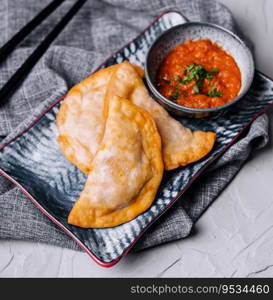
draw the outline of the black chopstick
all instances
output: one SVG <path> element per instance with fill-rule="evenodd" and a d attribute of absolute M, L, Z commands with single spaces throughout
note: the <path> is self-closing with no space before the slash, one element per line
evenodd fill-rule
<path fill-rule="evenodd" d="M 37 15 L 28 23 L 17 33 L 3 46 L 0 49 L 0 63 L 4 61 L 6 58 L 23 39 L 29 34 L 46 18 L 54 11 L 56 10 L 56 8 L 65 0 L 54 0 L 47 6 Z"/>
<path fill-rule="evenodd" d="M 16 89 L 23 81 L 34 66 L 43 55 L 49 47 L 54 40 L 60 33 L 73 17 L 76 14 L 86 1 L 87 0 L 78 0 L 61 20 L 40 44 L 15 73 L 1 89 L 0 92 L 0 106 L 2 106 L 7 100 L 15 91 Z"/>

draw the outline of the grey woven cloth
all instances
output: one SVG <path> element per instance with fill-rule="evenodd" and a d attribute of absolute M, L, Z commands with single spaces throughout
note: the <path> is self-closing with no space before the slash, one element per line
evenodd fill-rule
<path fill-rule="evenodd" d="M 210 0 L 203 1 L 173 0 L 148 1 L 142 0 L 89 0 L 83 7 L 57 39 L 33 70 L 8 103 L 0 107 L 0 142 L 15 135 L 29 124 L 50 103 L 66 93 L 69 88 L 86 77 L 109 55 L 138 34 L 161 12 L 170 8 L 178 10 L 191 20 L 201 20 L 216 23 L 232 30 L 236 30 L 233 19 L 229 11 L 222 5 Z M 268 119 L 264 114 L 254 122 L 246 135 L 234 145 L 197 180 L 180 200 L 146 232 L 140 241 L 135 245 L 134 249 L 139 250 L 184 237 L 190 234 L 193 224 L 233 178 L 253 151 L 262 148 L 268 141 Z M 78 246 L 37 209 L 13 184 L 0 176 L 0 239 L 16 239 L 43 242 L 79 250 Z M 19 0 L 0 0 L 0 45 L 13 36 L 18 30 L 51 1 Z M 34 48 L 75 1 L 67 0 L 64 4 L 24 41 L 0 67 L 0 86 L 2 86 L 28 56 Z"/>

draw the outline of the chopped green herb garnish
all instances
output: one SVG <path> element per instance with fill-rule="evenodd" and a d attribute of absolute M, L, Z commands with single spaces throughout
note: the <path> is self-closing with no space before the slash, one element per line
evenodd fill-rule
<path fill-rule="evenodd" d="M 207 73 L 206 76 L 207 79 L 210 80 L 213 78 L 213 75 L 209 73 Z"/>
<path fill-rule="evenodd" d="M 178 84 L 182 84 L 183 85 L 187 84 L 193 80 L 195 81 L 195 83 L 192 88 L 193 88 L 193 92 L 195 95 L 198 94 L 202 93 L 202 89 L 204 84 L 204 80 L 206 79 L 211 80 L 213 79 L 214 74 L 219 73 L 219 69 L 215 68 L 213 68 L 208 72 L 202 65 L 198 65 L 194 63 L 187 66 L 184 71 L 184 77 L 178 76 L 175 81 L 174 76 L 167 79 L 163 79 L 166 84 L 169 84 L 175 86 L 177 84 L 173 84 L 174 81 L 178 82 Z M 207 92 L 207 96 L 212 97 L 220 97 L 222 96 L 222 92 L 215 87 L 214 87 L 212 82 L 208 84 L 210 85 L 208 86 L 213 87 Z M 173 101 L 177 101 L 177 100 L 180 96 L 184 96 L 181 93 L 180 89 L 176 87 L 173 91 L 172 94 L 171 98 Z"/>
<path fill-rule="evenodd" d="M 199 89 L 201 89 L 203 86 L 203 81 L 201 80 L 197 80 L 196 83 Z"/>
<path fill-rule="evenodd" d="M 189 83 L 187 82 L 189 81 L 183 80 L 179 75 L 177 79 L 180 84 L 184 84 L 182 85 Z"/>
<path fill-rule="evenodd" d="M 212 78 L 212 74 L 209 74 L 203 66 L 194 64 L 190 64 L 192 65 L 187 66 L 184 73 L 186 75 L 183 80 L 188 82 L 194 79 L 200 82 L 206 78 Z"/>
<path fill-rule="evenodd" d="M 178 98 L 180 94 L 180 90 L 177 88 L 175 88 L 173 92 L 171 97 L 172 99 L 172 100 L 176 101 Z"/>
<path fill-rule="evenodd" d="M 187 75 L 185 73 L 187 73 L 194 69 L 195 65 L 196 64 L 191 64 L 187 66 L 184 72 L 185 75 Z"/>
<path fill-rule="evenodd" d="M 217 68 L 213 68 L 209 71 L 212 73 L 219 73 L 219 69 Z"/>
<path fill-rule="evenodd" d="M 183 80 L 188 83 L 189 82 L 194 79 L 195 75 L 195 72 L 193 71 L 189 71 L 191 72 L 186 74 L 188 75 L 185 76 Z"/>
<path fill-rule="evenodd" d="M 178 75 L 177 81 L 181 84 L 187 84 L 191 81 L 195 79 L 196 83 L 193 87 L 194 94 L 202 93 L 201 92 L 202 87 L 203 89 L 203 84 L 205 79 L 212 80 L 215 73 L 219 73 L 219 69 L 215 68 L 213 68 L 209 71 L 206 70 L 202 65 L 198 65 L 194 63 L 193 64 L 189 64 L 185 69 L 183 73 L 184 73 L 184 77 L 183 78 L 179 76 Z M 208 96 L 213 97 L 221 97 L 222 95 L 221 91 L 219 91 L 215 88 L 214 88 L 208 92 Z M 173 93 L 176 95 L 177 92 Z"/>
<path fill-rule="evenodd" d="M 206 78 L 207 74 L 207 72 L 205 68 L 200 65 L 197 65 L 195 68 L 195 77 L 197 80 L 200 79 L 201 79 L 201 80 Z"/>
<path fill-rule="evenodd" d="M 212 89 L 208 91 L 207 95 L 210 97 L 220 97 L 222 96 L 222 92 L 216 89 L 218 88 L 214 87 Z"/>
<path fill-rule="evenodd" d="M 198 94 L 199 92 L 199 87 L 196 85 L 194 85 L 193 88 L 194 94 Z"/>

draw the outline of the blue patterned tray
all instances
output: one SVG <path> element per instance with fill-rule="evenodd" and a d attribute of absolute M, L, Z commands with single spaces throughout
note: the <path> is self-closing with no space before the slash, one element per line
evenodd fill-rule
<path fill-rule="evenodd" d="M 59 149 L 57 141 L 57 134 L 55 119 L 62 99 L 58 100 L 50 107 L 26 130 L 0 148 L 0 173 L 18 186 L 40 210 L 77 242 L 97 263 L 105 267 L 113 266 L 127 253 L 148 227 L 174 203 L 205 168 L 230 147 L 251 122 L 270 107 L 273 103 L 273 82 L 257 71 L 252 88 L 246 97 L 225 114 L 203 119 L 178 119 L 186 126 L 196 130 L 211 130 L 217 133 L 216 145 L 210 155 L 198 162 L 172 171 L 166 172 L 153 205 L 150 209 L 133 220 L 117 227 L 101 229 L 84 229 L 67 224 L 67 216 L 74 202 L 78 198 L 86 180 L 86 175 L 65 159 Z M 126 59 L 133 63 L 143 66 L 144 58 L 148 48 L 156 37 L 165 30 L 173 26 L 184 22 L 184 18 L 178 12 L 167 12 L 160 16 L 138 37 L 116 53 L 99 67 L 104 67 L 121 62 Z"/>

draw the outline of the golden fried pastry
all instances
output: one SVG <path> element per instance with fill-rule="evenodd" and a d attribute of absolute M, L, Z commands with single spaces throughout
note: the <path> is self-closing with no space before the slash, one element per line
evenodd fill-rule
<path fill-rule="evenodd" d="M 131 220 L 149 208 L 153 201 L 162 178 L 163 170 L 163 164 L 161 148 L 161 140 L 155 122 L 148 112 L 138 107 L 128 100 L 120 98 L 116 96 L 109 96 L 106 117 L 105 130 L 101 145 L 90 166 L 90 172 L 83 191 L 71 211 L 68 218 L 68 223 L 85 228 L 109 227 L 118 225 Z"/>
<path fill-rule="evenodd" d="M 107 86 L 110 78 L 117 65 L 102 69 L 88 77 L 88 78 L 76 85 L 68 92 L 61 106 L 57 116 L 57 126 L 59 133 L 58 139 L 60 147 L 66 158 L 72 162 L 86 174 L 90 173 L 90 165 L 100 145 L 104 130 L 105 120 L 103 116 L 104 98 Z"/>
<path fill-rule="evenodd" d="M 90 171 L 90 165 L 100 145 L 103 135 L 105 123 L 105 119 L 103 115 L 104 101 L 105 93 L 111 76 L 118 65 L 114 65 L 104 69 L 102 69 L 94 73 L 71 89 L 66 96 L 57 115 L 57 126 L 59 134 L 58 140 L 61 150 L 67 159 L 77 166 L 83 172 L 87 175 Z M 139 66 L 132 65 L 140 76 L 143 76 L 143 71 Z"/>
<path fill-rule="evenodd" d="M 197 131 L 193 132 L 171 117 L 161 105 L 151 98 L 140 76 L 140 72 L 137 72 L 133 66 L 128 62 L 123 62 L 117 66 L 112 75 L 107 88 L 107 94 L 112 95 L 114 94 L 131 100 L 134 104 L 147 111 L 153 116 L 161 136 L 164 165 L 166 170 L 170 170 L 196 161 L 200 159 L 210 152 L 215 142 L 216 134 L 212 132 Z M 106 103 L 106 111 L 107 109 L 107 101 Z"/>

